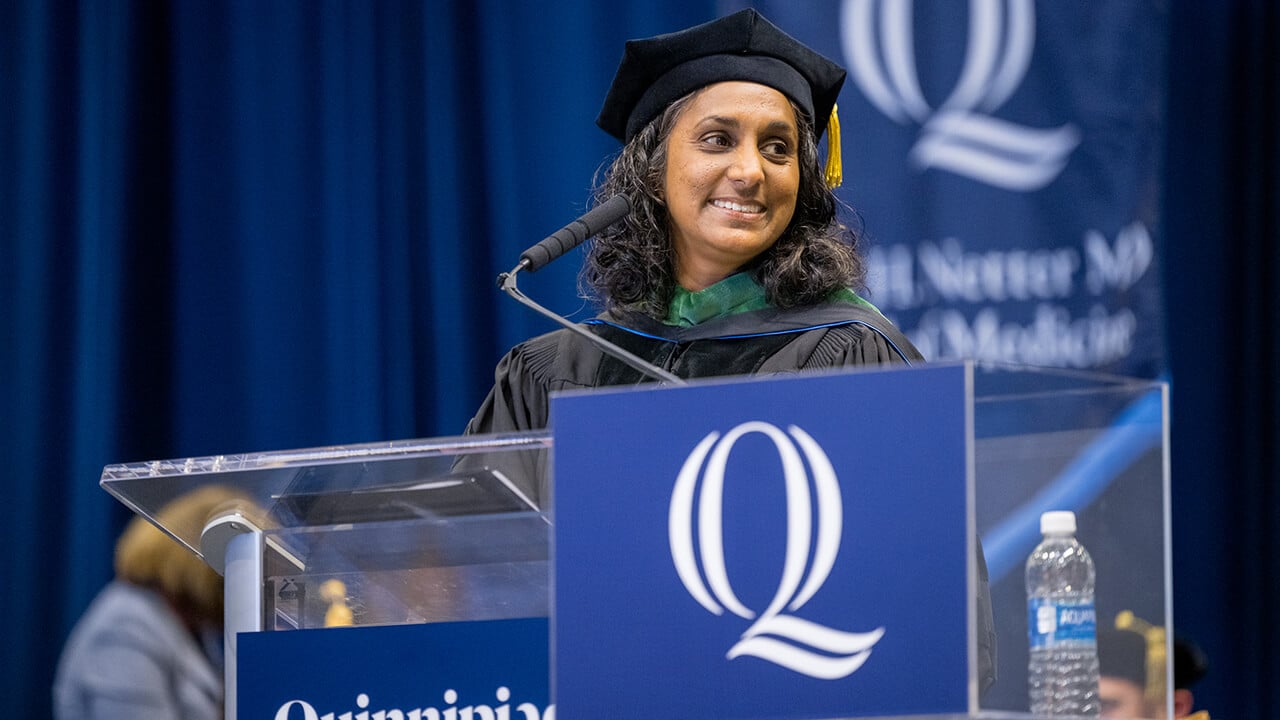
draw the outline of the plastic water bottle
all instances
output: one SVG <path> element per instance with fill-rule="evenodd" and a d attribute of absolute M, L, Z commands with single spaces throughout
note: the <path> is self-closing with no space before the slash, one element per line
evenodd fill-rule
<path fill-rule="evenodd" d="M 1043 716 L 1098 716 L 1100 708 L 1098 696 L 1099 671 L 1096 640 L 1096 613 L 1094 605 L 1095 567 L 1087 551 L 1075 538 L 1076 520 L 1073 511 L 1044 512 L 1040 522 L 1043 539 L 1027 559 L 1025 574 L 1030 647 L 1029 690 L 1032 714 Z"/>

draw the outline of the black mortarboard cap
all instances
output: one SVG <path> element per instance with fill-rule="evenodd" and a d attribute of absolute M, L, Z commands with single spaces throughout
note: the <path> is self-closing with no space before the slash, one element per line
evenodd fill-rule
<path fill-rule="evenodd" d="M 752 8 L 681 31 L 627 42 L 621 62 L 597 120 L 598 126 L 625 143 L 674 101 L 695 90 L 717 82 L 739 80 L 759 83 L 776 89 L 803 108 L 813 123 L 819 138 L 826 129 L 846 74 L 844 69 L 783 32 Z"/>
<path fill-rule="evenodd" d="M 1147 683 L 1147 640 L 1141 633 L 1129 630 L 1117 630 L 1103 629 L 1097 631 L 1097 646 L 1100 675 L 1125 679 L 1133 683 L 1140 689 L 1145 690 Z"/>

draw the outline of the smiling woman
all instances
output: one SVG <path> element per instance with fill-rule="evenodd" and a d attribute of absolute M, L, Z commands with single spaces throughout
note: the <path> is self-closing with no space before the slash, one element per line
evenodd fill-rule
<path fill-rule="evenodd" d="M 905 337 L 857 293 L 865 272 L 853 232 L 836 220 L 836 202 L 819 163 L 817 145 L 830 123 L 845 71 L 772 25 L 752 9 L 682 31 L 628 43 L 597 123 L 625 144 L 595 194 L 600 203 L 621 194 L 631 202 L 632 214 L 595 237 L 581 279 L 603 304 L 604 314 L 586 324 L 589 331 L 682 378 L 791 372 L 831 367 L 917 361 L 922 357 Z M 567 331 L 557 331 L 518 345 L 499 364 L 494 388 L 467 428 L 473 434 L 534 429 L 546 426 L 551 391 L 645 382 L 642 374 Z M 535 502 L 544 502 L 549 492 L 539 472 L 516 473 L 514 478 Z"/>
<path fill-rule="evenodd" d="M 625 219 L 600 232 L 589 248 L 581 282 L 599 298 L 605 312 L 585 325 L 588 331 L 681 378 L 786 373 L 837 367 L 915 362 L 924 359 L 901 332 L 856 293 L 866 274 L 854 233 L 836 219 L 837 204 L 829 186 L 840 177 L 835 102 L 846 71 L 784 33 L 751 9 L 715 21 L 655 38 L 629 41 L 596 124 L 625 144 L 595 194 L 599 203 L 624 195 L 633 210 Z M 546 427 L 552 391 L 645 383 L 643 374 L 566 329 L 526 341 L 509 352 L 497 366 L 494 386 L 467 428 L 468 433 L 510 432 Z M 994 639 L 984 566 L 980 561 L 977 640 L 980 684 L 984 689 L 994 681 Z M 535 503 L 545 507 L 551 495 L 547 476 L 536 461 L 507 465 L 500 459 L 494 461 Z M 827 171 L 819 165 L 817 144 L 829 127 Z"/>

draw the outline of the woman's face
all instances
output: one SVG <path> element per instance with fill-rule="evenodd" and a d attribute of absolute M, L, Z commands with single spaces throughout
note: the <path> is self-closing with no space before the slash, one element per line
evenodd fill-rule
<path fill-rule="evenodd" d="M 667 138 L 667 164 L 663 192 L 671 226 L 677 281 L 688 290 L 698 291 L 730 275 L 768 248 L 782 235 L 794 214 L 800 179 L 797 122 L 791 103 L 777 90 L 754 83 L 733 81 L 713 84 L 697 92 L 678 117 Z"/>

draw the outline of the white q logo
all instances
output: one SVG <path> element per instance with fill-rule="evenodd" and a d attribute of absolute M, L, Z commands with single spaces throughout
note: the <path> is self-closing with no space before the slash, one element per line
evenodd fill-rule
<path fill-rule="evenodd" d="M 755 656 L 803 674 L 822 679 L 837 679 L 850 675 L 866 661 L 874 644 L 884 635 L 884 627 L 865 633 L 838 631 L 782 612 L 799 610 L 822 586 L 834 565 L 842 534 L 842 500 L 834 469 L 822 448 L 802 429 L 791 425 L 787 434 L 771 424 L 756 421 L 740 424 L 721 437 L 718 432 L 709 433 L 692 451 L 676 479 L 669 511 L 669 537 L 672 556 L 678 575 L 692 597 L 712 614 L 723 615 L 725 609 L 740 617 L 754 621 L 727 654 L 729 660 L 744 655 Z M 774 442 L 782 463 L 787 509 L 787 539 L 781 580 L 772 601 L 759 615 L 737 599 L 727 576 L 723 540 L 723 497 L 725 469 L 730 451 L 739 438 L 750 433 L 763 434 Z M 701 474 L 702 482 L 698 499 L 698 557 L 694 553 L 693 520 L 696 487 Z M 813 503 L 802 453 L 812 469 L 817 509 L 815 534 Z M 817 535 L 811 565 L 809 561 L 811 541 Z"/>
<path fill-rule="evenodd" d="M 1009 190 L 1034 191 L 1056 178 L 1079 142 L 1079 131 L 1070 124 L 1047 131 L 1020 126 L 988 116 L 1010 97 L 1024 77 L 1034 48 L 1035 18 L 1031 0 L 971 0 L 966 57 L 956 87 L 936 111 L 925 101 L 917 72 L 913 34 L 913 4 L 906 0 L 843 0 L 842 39 L 855 82 L 874 106 L 898 123 L 921 123 L 921 136 L 911 151 L 911 159 L 922 168 L 937 167 Z"/>

